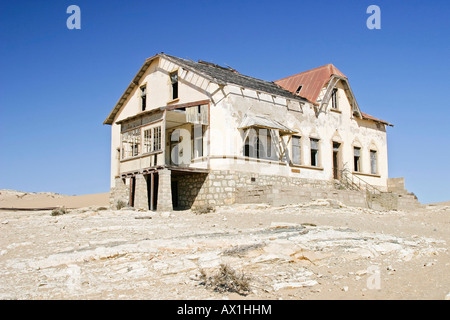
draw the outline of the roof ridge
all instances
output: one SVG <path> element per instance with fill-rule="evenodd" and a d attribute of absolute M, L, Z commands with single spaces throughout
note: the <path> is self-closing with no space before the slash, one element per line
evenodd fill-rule
<path fill-rule="evenodd" d="M 325 65 L 324 65 L 311 69 L 305 71 L 289 76 L 276 80 L 275 82 L 281 81 L 290 78 L 295 77 L 295 76 L 307 74 L 311 72 L 316 72 L 320 69 L 323 69 L 328 68 L 331 74 L 338 74 L 333 71 L 335 70 L 347 78 L 334 64 L 330 63 Z"/>

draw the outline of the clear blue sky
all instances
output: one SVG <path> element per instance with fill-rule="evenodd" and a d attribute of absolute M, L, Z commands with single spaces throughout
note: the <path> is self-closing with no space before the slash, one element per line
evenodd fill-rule
<path fill-rule="evenodd" d="M 395 124 L 394 128 L 388 127 L 389 177 L 405 177 L 407 189 L 415 193 L 423 203 L 450 200 L 450 101 L 447 95 L 450 88 L 450 1 L 388 0 L 245 1 L 154 1 L 132 0 L 126 1 L 62 0 L 2 1 L 0 8 L 0 187 L 31 192 L 50 191 L 65 194 L 85 194 L 109 191 L 110 143 L 110 128 L 102 123 L 146 58 L 160 52 L 195 60 L 199 59 L 229 65 L 244 74 L 271 81 L 329 63 L 333 64 L 347 75 L 362 111 Z M 68 30 L 66 8 L 73 3 L 81 8 L 81 30 Z M 366 8 L 373 3 L 381 8 L 381 30 L 368 30 Z"/>

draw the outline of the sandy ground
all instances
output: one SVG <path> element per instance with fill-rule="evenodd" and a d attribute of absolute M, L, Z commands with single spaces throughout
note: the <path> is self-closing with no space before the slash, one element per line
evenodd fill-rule
<path fill-rule="evenodd" d="M 155 213 L 126 209 L 109 211 L 107 198 L 103 195 L 84 196 L 85 203 L 66 196 L 43 194 L 29 194 L 20 199 L 10 191 L 0 190 L 0 208 L 23 207 L 31 205 L 31 197 L 42 198 L 39 207 L 65 206 L 74 208 L 64 215 L 52 216 L 51 210 L 29 211 L 0 210 L 0 299 L 271 299 L 445 299 L 450 291 L 450 259 L 448 248 L 450 237 L 450 206 L 444 203 L 413 212 L 393 211 L 374 211 L 367 209 L 347 207 L 335 201 L 319 200 L 310 203 L 278 207 L 263 205 L 239 205 L 217 208 L 215 212 L 201 214 L 185 211 Z M 250 290 L 241 294 L 230 292 L 221 293 L 203 285 L 201 271 L 210 276 L 217 272 L 221 264 L 225 264 L 248 278 Z"/>
<path fill-rule="evenodd" d="M 109 193 L 103 193 L 83 195 L 74 196 L 64 195 L 49 192 L 31 193 L 2 189 L 0 192 L 0 209 L 39 209 L 39 208 L 43 209 L 59 207 L 73 208 L 77 208 L 93 206 L 109 206 Z"/>

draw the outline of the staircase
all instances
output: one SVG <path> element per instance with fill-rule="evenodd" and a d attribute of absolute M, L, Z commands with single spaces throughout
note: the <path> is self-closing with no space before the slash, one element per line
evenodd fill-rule
<path fill-rule="evenodd" d="M 409 193 L 384 192 L 364 180 L 347 169 L 340 170 L 340 179 L 336 180 L 335 187 L 338 189 L 343 189 L 357 191 L 362 193 L 365 192 L 366 204 L 368 208 L 379 210 L 417 209 L 423 207 L 414 195 Z"/>

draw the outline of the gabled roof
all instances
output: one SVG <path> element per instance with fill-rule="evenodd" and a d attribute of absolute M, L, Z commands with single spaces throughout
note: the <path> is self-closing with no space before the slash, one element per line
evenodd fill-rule
<path fill-rule="evenodd" d="M 342 79 L 347 90 L 346 91 L 351 97 L 353 99 L 357 109 L 359 109 L 349 84 L 348 82 L 348 78 L 332 64 L 328 64 L 323 66 L 300 73 L 276 81 L 274 82 L 292 93 L 303 97 L 314 103 L 316 103 L 321 91 L 332 78 Z M 386 125 L 393 126 L 393 125 L 383 120 L 374 117 L 360 111 L 361 119 L 374 121 Z M 301 85 L 301 89 L 297 94 L 297 92 L 297 91 Z"/>
<path fill-rule="evenodd" d="M 232 84 L 246 88 L 292 99 L 305 101 L 305 99 L 291 93 L 273 82 L 263 80 L 244 75 L 229 67 L 227 68 L 212 63 L 206 62 L 201 60 L 197 62 L 172 56 L 165 54 L 161 54 L 166 58 L 180 65 L 189 70 L 199 72 L 214 82 L 221 85 Z"/>
<path fill-rule="evenodd" d="M 160 53 L 147 59 L 146 60 L 128 87 L 104 122 L 104 124 L 112 124 L 116 115 L 142 77 L 153 60 L 161 57 L 181 66 L 185 69 L 194 72 L 219 85 L 224 85 L 231 84 L 242 87 L 294 100 L 298 100 L 306 102 L 307 100 L 286 90 L 273 82 L 271 82 L 255 78 L 244 75 L 229 67 L 227 68 L 215 64 L 202 61 L 195 62 L 193 61 L 176 57 L 164 53 Z"/>
<path fill-rule="evenodd" d="M 305 98 L 314 103 L 317 99 L 319 95 L 321 90 L 330 79 L 332 75 L 336 75 L 343 78 L 347 79 L 347 77 L 341 72 L 332 64 L 328 64 L 323 66 L 300 73 L 275 81 L 275 83 L 294 94 L 295 94 L 299 87 L 302 86 L 302 87 L 298 95 Z"/>

